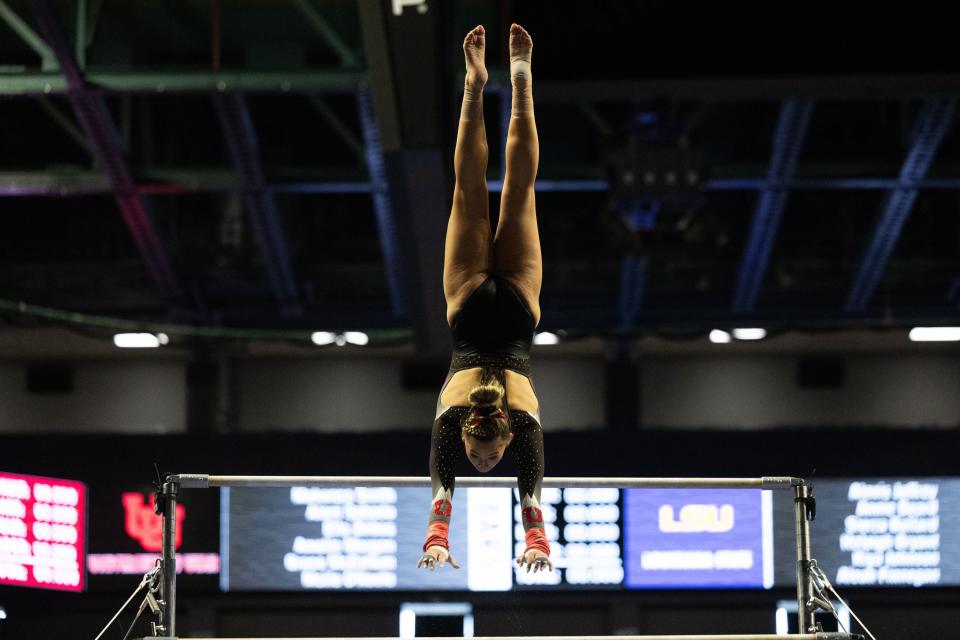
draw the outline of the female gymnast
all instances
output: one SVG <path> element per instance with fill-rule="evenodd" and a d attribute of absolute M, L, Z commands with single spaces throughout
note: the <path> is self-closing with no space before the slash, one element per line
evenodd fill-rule
<path fill-rule="evenodd" d="M 532 39 L 522 27 L 512 24 L 509 37 L 512 110 L 506 147 L 506 166 L 497 231 L 491 234 L 486 177 L 488 152 L 483 113 L 482 93 L 486 80 L 484 27 L 478 26 L 468 33 L 463 44 L 466 63 L 466 79 L 454 159 L 456 181 L 445 243 L 444 290 L 453 340 L 453 356 L 450 370 L 440 395 L 432 436 L 430 459 L 433 498 L 423 555 L 416 566 L 432 569 L 448 560 L 453 567 L 460 568 L 449 549 L 448 534 L 455 480 L 454 469 L 458 449 L 462 446 L 474 467 L 483 474 L 496 466 L 509 446 L 517 466 L 526 548 L 516 562 L 534 572 L 553 567 L 539 503 L 543 473 L 543 439 L 537 401 L 530 379 L 530 347 L 540 314 L 539 299 L 542 277 L 542 263 L 535 206 L 534 182 L 538 165 L 539 147 L 533 109 L 531 65 Z"/>

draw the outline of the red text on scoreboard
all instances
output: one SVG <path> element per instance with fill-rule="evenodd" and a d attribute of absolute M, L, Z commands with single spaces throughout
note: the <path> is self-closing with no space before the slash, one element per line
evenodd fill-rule
<path fill-rule="evenodd" d="M 84 590 L 85 524 L 87 500 L 85 485 L 77 481 L 22 475 L 0 472 L 0 584 L 72 591 Z"/>

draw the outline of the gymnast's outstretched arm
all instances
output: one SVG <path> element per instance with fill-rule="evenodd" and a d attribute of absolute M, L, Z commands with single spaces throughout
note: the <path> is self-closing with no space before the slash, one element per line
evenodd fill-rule
<path fill-rule="evenodd" d="M 453 506 L 453 494 L 455 486 L 455 462 L 461 448 L 461 421 L 468 410 L 462 407 L 451 407 L 445 411 L 435 420 L 431 436 L 431 445 L 429 463 L 433 498 L 431 502 L 426 539 L 423 546 L 423 555 L 416 566 L 433 570 L 437 564 L 442 567 L 448 559 L 454 568 L 460 568 L 449 549 L 448 535 Z"/>
<path fill-rule="evenodd" d="M 454 157 L 455 183 L 445 245 L 443 281 L 448 321 L 452 321 L 462 302 L 492 269 L 492 254 L 493 238 L 490 224 L 487 179 L 488 150 L 483 112 L 483 91 L 488 75 L 485 65 L 485 29 L 478 25 L 467 34 L 463 43 L 466 70 L 464 92 Z M 417 566 L 432 569 L 449 559 L 453 567 L 459 568 L 449 551 L 448 532 L 451 517 L 454 482 L 454 462 L 460 443 L 460 420 L 464 415 L 454 408 L 445 412 L 436 421 L 433 428 L 430 461 L 433 496 L 424 553 Z"/>
<path fill-rule="evenodd" d="M 510 413 L 511 431 L 514 437 L 509 448 L 518 470 L 518 484 L 521 506 L 522 523 L 525 533 L 526 550 L 517 558 L 518 565 L 527 567 L 527 571 L 535 571 L 554 568 L 549 559 L 550 549 L 540 503 L 541 491 L 544 474 L 544 444 L 542 428 L 536 419 L 525 411 L 514 411 Z"/>
<path fill-rule="evenodd" d="M 537 220 L 534 185 L 539 161 L 539 144 L 533 107 L 531 63 L 533 43 L 527 31 L 517 24 L 512 24 L 509 38 L 512 93 L 511 115 L 506 145 L 506 170 L 501 200 L 499 219 L 494 242 L 494 270 L 509 281 L 523 298 L 537 323 L 540 317 L 539 298 L 542 280 L 542 259 Z M 515 436 L 510 448 L 520 473 L 518 480 L 526 548 L 517 561 L 528 570 L 553 569 L 549 559 L 550 547 L 545 531 L 539 500 L 543 471 L 543 436 L 539 423 L 526 413 L 518 411 L 511 414 L 511 430 Z"/>

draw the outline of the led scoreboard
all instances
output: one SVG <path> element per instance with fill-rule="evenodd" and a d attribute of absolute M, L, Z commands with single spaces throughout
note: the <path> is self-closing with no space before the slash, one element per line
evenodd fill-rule
<path fill-rule="evenodd" d="M 93 481 L 90 485 L 89 516 L 89 540 L 87 556 L 88 590 L 92 592 L 125 589 L 134 576 L 142 576 L 153 568 L 161 550 L 162 532 L 162 517 L 155 512 L 154 489 L 148 485 L 124 484 L 113 481 Z M 219 499 L 216 491 L 190 493 L 175 509 L 176 534 L 174 541 L 179 589 L 213 590 L 217 588 L 220 561 L 219 552 Z"/>
<path fill-rule="evenodd" d="M 521 568 L 516 569 L 515 580 L 517 586 L 596 588 L 622 586 L 624 570 L 621 546 L 621 529 L 620 490 L 613 488 L 568 488 L 564 489 L 543 489 L 540 501 L 545 530 L 551 546 L 551 558 L 555 571 L 528 572 Z M 525 551 L 525 540 L 518 492 L 514 490 L 514 557 L 518 557 Z"/>
<path fill-rule="evenodd" d="M 450 549 L 462 567 L 428 572 L 417 569 L 431 498 L 429 489 L 384 487 L 354 488 L 293 487 L 272 489 L 222 489 L 220 504 L 222 566 L 219 577 L 222 590 L 424 590 L 503 591 L 515 589 L 766 589 L 795 586 L 795 517 L 792 492 L 754 489 L 629 489 L 589 488 L 543 489 L 540 504 L 555 571 L 527 572 L 513 561 L 525 548 L 519 497 L 513 489 L 465 488 L 456 493 L 450 531 Z M 960 478 L 819 479 L 813 488 L 819 504 L 818 517 L 810 525 L 812 554 L 837 586 L 876 587 L 960 586 Z"/>
<path fill-rule="evenodd" d="M 960 477 L 902 478 L 898 477 L 817 480 L 813 488 L 818 504 L 817 518 L 811 525 L 811 553 L 837 587 L 955 587 L 960 585 Z M 778 526 L 775 535 L 776 546 L 785 554 L 792 541 L 783 529 L 793 505 L 784 500 L 775 501 L 774 519 Z M 791 581 L 791 569 L 781 554 L 775 570 L 777 586 Z"/>
<path fill-rule="evenodd" d="M 221 586 L 224 590 L 371 589 L 504 591 L 519 587 L 544 588 L 616 588 L 623 583 L 619 489 L 543 489 L 541 505 L 556 571 L 533 573 L 517 568 L 513 560 L 525 549 L 517 491 L 497 488 L 465 488 L 456 493 L 450 531 L 450 548 L 462 569 L 427 572 L 418 569 L 432 492 L 425 488 L 327 488 L 295 487 L 288 489 L 224 489 L 221 498 L 223 528 Z"/>
<path fill-rule="evenodd" d="M 772 586 L 772 543 L 769 493 L 758 490 L 716 489 L 626 489 L 625 547 L 627 560 L 626 587 L 631 588 L 756 588 Z"/>
<path fill-rule="evenodd" d="M 81 591 L 85 588 L 86 498 L 85 486 L 77 481 L 0 472 L 0 584 L 70 591 Z"/>

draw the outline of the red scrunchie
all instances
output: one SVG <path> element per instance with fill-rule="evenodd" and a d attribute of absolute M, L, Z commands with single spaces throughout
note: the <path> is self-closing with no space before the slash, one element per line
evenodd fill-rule
<path fill-rule="evenodd" d="M 424 553 L 431 546 L 440 546 L 449 551 L 448 535 L 449 527 L 448 523 L 439 520 L 431 522 L 428 526 L 426 540 L 423 546 Z"/>
<path fill-rule="evenodd" d="M 525 553 L 534 550 L 539 550 L 549 557 L 550 551 L 550 546 L 544 529 L 537 527 L 532 527 L 526 531 L 525 535 L 526 547 Z"/>

